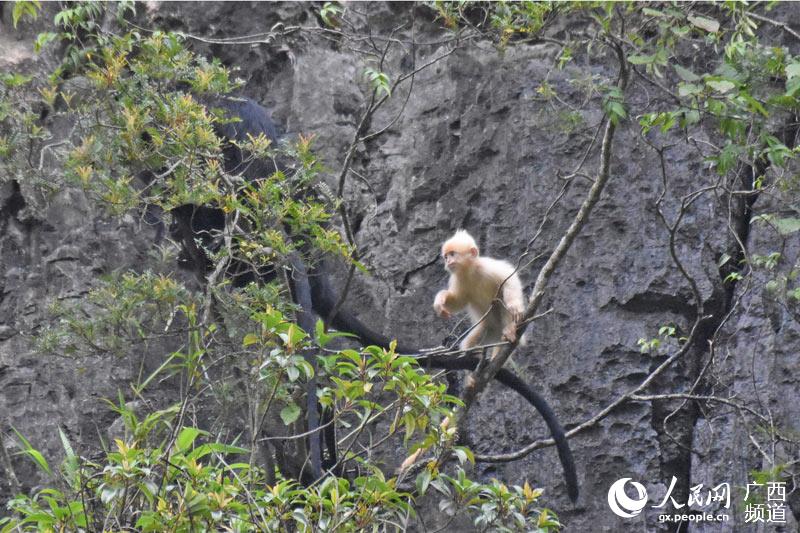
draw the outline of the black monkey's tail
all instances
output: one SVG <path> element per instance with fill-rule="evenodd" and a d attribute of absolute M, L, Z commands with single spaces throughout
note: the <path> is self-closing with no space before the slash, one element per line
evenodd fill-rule
<path fill-rule="evenodd" d="M 568 495 L 573 502 L 577 500 L 579 489 L 574 460 L 563 429 L 553 411 L 544 398 L 511 371 L 502 367 L 495 377 L 502 384 L 512 389 L 526 399 L 540 414 L 546 423 L 555 442 L 557 450 L 564 472 Z M 342 307 L 330 321 L 331 325 L 339 330 L 354 333 L 363 344 L 388 347 L 389 339 L 373 331 L 347 310 Z M 309 278 L 315 308 L 325 321 L 336 304 L 335 294 L 325 273 L 321 269 L 317 269 Z M 455 358 L 442 358 L 423 356 L 417 357 L 417 361 L 422 365 L 453 370 L 475 370 L 480 362 L 476 356 L 467 355 Z M 399 353 L 419 353 L 420 349 L 398 344 L 397 349 Z"/>
<path fill-rule="evenodd" d="M 543 397 L 512 372 L 502 367 L 496 375 L 498 381 L 515 390 L 537 409 L 546 423 L 555 442 L 557 450 L 564 472 L 568 495 L 573 503 L 578 499 L 579 489 L 574 460 L 563 429 L 553 411 Z"/>
<path fill-rule="evenodd" d="M 544 398 L 520 378 L 511 371 L 505 368 L 501 368 L 495 377 L 497 381 L 512 389 L 525 398 L 540 414 L 544 420 L 555 442 L 557 450 L 564 472 L 568 495 L 573 502 L 577 500 L 579 489 L 574 459 L 566 438 L 565 433 L 555 414 Z M 475 370 L 479 361 L 471 356 L 447 359 L 446 363 L 442 361 L 448 369 L 468 370 Z M 419 357 L 420 364 L 429 364 L 437 367 L 435 359 L 429 362 L 427 357 Z"/>

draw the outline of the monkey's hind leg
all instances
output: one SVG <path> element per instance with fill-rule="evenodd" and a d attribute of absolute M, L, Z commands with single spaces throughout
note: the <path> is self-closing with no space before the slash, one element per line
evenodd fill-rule
<path fill-rule="evenodd" d="M 474 325 L 473 329 L 469 333 L 462 341 L 460 345 L 460 350 L 468 350 L 478 345 L 481 340 L 485 335 L 487 327 L 485 321 L 481 321 Z"/>

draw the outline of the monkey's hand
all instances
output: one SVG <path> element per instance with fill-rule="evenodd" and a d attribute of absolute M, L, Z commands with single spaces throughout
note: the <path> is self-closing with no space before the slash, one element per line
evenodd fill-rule
<path fill-rule="evenodd" d="M 435 298 L 434 304 L 433 306 L 436 313 L 439 316 L 446 319 L 451 317 L 450 311 L 446 308 L 447 292 L 443 290 L 438 292 Z"/>

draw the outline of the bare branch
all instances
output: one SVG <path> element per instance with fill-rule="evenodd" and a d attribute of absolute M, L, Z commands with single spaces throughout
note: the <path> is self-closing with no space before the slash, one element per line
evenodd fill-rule
<path fill-rule="evenodd" d="M 534 316 L 543 298 L 545 289 L 557 267 L 586 223 L 592 210 L 597 203 L 610 176 L 611 147 L 616 126 L 614 122 L 609 119 L 606 124 L 602 141 L 600 167 L 594 183 L 575 217 L 537 277 L 532 293 L 531 299 L 525 311 L 523 322 Z M 515 341 L 500 349 L 483 369 L 476 370 L 469 376 L 465 389 L 461 396 L 464 406 L 454 412 L 453 417 L 457 420 L 461 419 L 468 411 L 480 392 L 501 368 L 517 346 Z M 628 69 L 622 50 L 617 46 L 620 65 L 619 88 L 624 91 L 628 80 Z M 517 339 L 523 333 L 518 324 Z"/>
<path fill-rule="evenodd" d="M 796 39 L 800 41 L 800 34 L 794 30 L 786 24 L 752 12 L 748 12 L 748 16 L 758 20 L 762 21 L 779 28 L 791 35 Z"/>

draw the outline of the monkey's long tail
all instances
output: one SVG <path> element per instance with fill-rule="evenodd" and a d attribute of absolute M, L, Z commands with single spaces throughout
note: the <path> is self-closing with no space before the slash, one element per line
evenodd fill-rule
<path fill-rule="evenodd" d="M 496 376 L 497 380 L 516 391 L 527 399 L 539 412 L 546 423 L 555 442 L 557 450 L 564 473 L 568 494 L 573 503 L 577 500 L 579 493 L 579 488 L 574 459 L 563 429 L 555 414 L 543 397 L 512 372 L 502 367 Z"/>
<path fill-rule="evenodd" d="M 573 502 L 577 500 L 579 493 L 579 488 L 574 459 L 563 429 L 554 412 L 544 398 L 520 378 L 511 371 L 505 368 L 501 368 L 495 377 L 497 381 L 512 389 L 525 398 L 540 414 L 546 423 L 555 442 L 557 450 L 564 472 L 568 495 Z M 438 362 L 447 369 L 474 370 L 480 362 L 473 356 L 466 356 Z M 417 359 L 423 365 L 427 363 L 434 367 L 438 366 L 436 360 L 428 361 L 426 357 L 421 357 Z"/>

